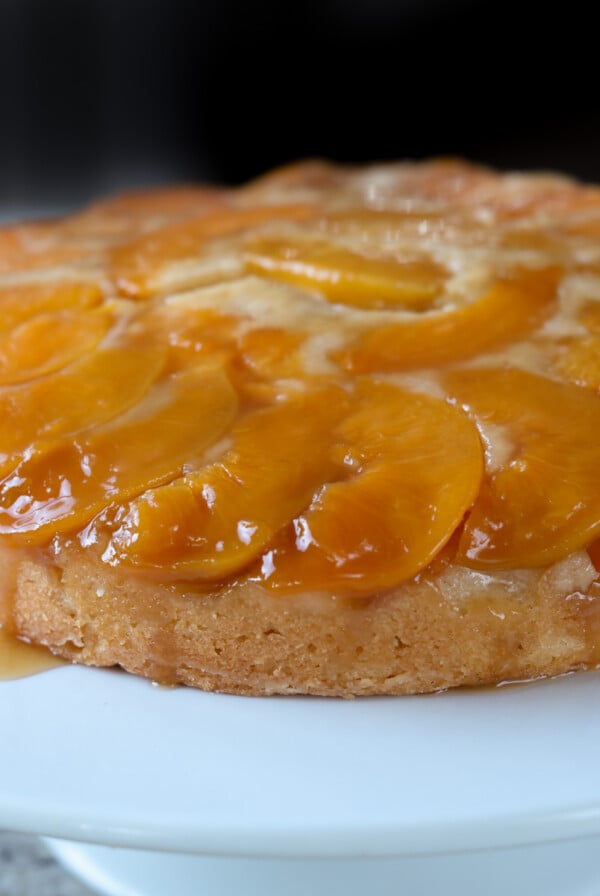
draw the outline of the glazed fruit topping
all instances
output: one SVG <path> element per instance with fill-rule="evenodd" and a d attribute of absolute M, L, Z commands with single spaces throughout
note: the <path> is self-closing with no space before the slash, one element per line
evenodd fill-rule
<path fill-rule="evenodd" d="M 388 589 L 418 573 L 442 549 L 477 496 L 482 474 L 482 449 L 476 429 L 464 415 L 437 398 L 407 392 L 392 385 L 365 380 L 359 382 L 353 407 L 334 432 L 331 450 L 338 463 L 338 482 L 325 481 L 305 510 L 293 520 L 263 559 L 261 573 L 271 587 L 348 591 L 357 594 Z"/>
<path fill-rule="evenodd" d="M 379 308 L 394 307 L 414 309 L 429 308 L 442 289 L 446 275 L 443 268 L 428 259 L 401 260 L 391 256 L 363 254 L 324 240 L 270 240 L 262 239 L 248 244 L 246 251 L 246 263 L 250 271 L 272 277 L 306 289 L 319 291 L 330 301 L 362 308 Z"/>
<path fill-rule="evenodd" d="M 558 278 L 557 269 L 543 269 L 534 271 L 526 271 L 498 280 L 480 298 L 451 310 L 435 312 L 385 326 L 373 328 L 358 339 L 357 345 L 340 354 L 340 360 L 344 367 L 353 372 L 396 371 L 433 367 L 470 358 L 482 353 L 495 350 L 532 332 L 552 313 Z"/>
<path fill-rule="evenodd" d="M 474 416 L 484 432 L 488 424 L 503 427 L 508 446 L 504 461 L 486 475 L 474 506 L 466 522 L 457 553 L 457 561 L 478 568 L 493 566 L 517 568 L 549 564 L 590 543 L 600 532 L 600 493 L 596 484 L 600 459 L 600 397 L 592 392 L 515 369 L 473 369 L 450 372 L 444 380 L 449 394 Z"/>
<path fill-rule="evenodd" d="M 476 429 L 465 415 L 438 399 L 411 394 L 388 384 L 361 381 L 353 397 L 332 386 L 247 415 L 233 428 L 231 448 L 216 462 L 171 484 L 147 493 L 113 515 L 119 523 L 106 556 L 118 561 L 167 567 L 176 578 L 219 579 L 238 571 L 262 554 L 260 577 L 273 587 L 342 588 L 353 593 L 391 587 L 423 568 L 446 542 L 476 497 L 482 473 L 482 449 Z M 268 470 L 260 461 L 268 457 Z"/>
<path fill-rule="evenodd" d="M 222 239 L 232 235 L 245 232 L 264 223 L 279 219 L 288 220 L 302 219 L 312 213 L 312 208 L 304 205 L 294 205 L 275 207 L 233 208 L 216 199 L 214 208 L 207 208 L 201 217 L 168 225 L 163 228 L 141 235 L 132 241 L 116 247 L 111 254 L 111 275 L 120 293 L 129 297 L 144 297 L 152 293 L 152 275 L 159 266 L 198 255 L 211 240 Z"/>
<path fill-rule="evenodd" d="M 201 457 L 206 449 L 225 432 L 236 415 L 236 396 L 227 378 L 220 368 L 208 367 L 182 373 L 153 388 L 135 408 L 108 423 L 86 430 L 69 440 L 56 440 L 37 443 L 0 484 L 0 533 L 8 532 L 30 544 L 44 542 L 55 533 L 84 526 L 93 514 L 99 511 L 115 498 L 123 499 L 179 476 L 186 465 Z"/>
<path fill-rule="evenodd" d="M 121 524 L 113 537 L 109 556 L 143 565 L 158 565 L 169 569 L 179 578 L 219 579 L 238 571 L 259 555 L 276 533 L 309 504 L 313 495 L 323 482 L 336 475 L 336 466 L 330 452 L 331 428 L 348 407 L 348 400 L 342 389 L 330 387 L 246 414 L 233 428 L 230 435 L 231 445 L 217 461 L 168 486 L 148 492 L 116 515 Z"/>
<path fill-rule="evenodd" d="M 21 324 L 7 333 L 0 335 L 0 386 L 28 381 L 62 368 L 94 349 L 106 334 L 113 321 L 113 316 L 106 308 L 95 312 L 69 312 L 41 314 Z"/>
<path fill-rule="evenodd" d="M 4 540 L 46 549 L 78 544 L 108 564 L 163 582 L 224 584 L 243 575 L 275 595 L 302 590 L 359 597 L 383 593 L 420 573 L 457 564 L 477 569 L 539 567 L 587 547 L 600 563 L 600 503 L 596 481 L 600 460 L 600 251 L 597 241 L 600 194 L 557 179 L 504 178 L 454 162 L 355 170 L 315 163 L 290 167 L 238 191 L 185 188 L 109 199 L 60 222 L 0 230 L 0 534 Z"/>

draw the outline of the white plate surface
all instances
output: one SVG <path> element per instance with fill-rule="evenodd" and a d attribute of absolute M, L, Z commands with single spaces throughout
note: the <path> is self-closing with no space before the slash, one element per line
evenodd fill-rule
<path fill-rule="evenodd" d="M 348 701 L 307 698 L 240 698 L 181 689 L 165 690 L 120 672 L 67 667 L 18 681 L 0 682 L 0 827 L 111 845 L 211 854 L 315 857 L 396 855 L 514 845 L 600 834 L 600 673 L 587 673 L 524 686 L 408 698 L 373 698 Z"/>

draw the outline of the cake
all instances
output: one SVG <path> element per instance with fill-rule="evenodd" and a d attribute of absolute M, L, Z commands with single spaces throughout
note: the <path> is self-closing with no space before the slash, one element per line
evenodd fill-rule
<path fill-rule="evenodd" d="M 240 694 L 308 694 L 338 696 L 417 693 L 548 676 L 596 666 L 600 655 L 600 190 L 556 175 L 502 174 L 453 160 L 344 167 L 316 161 L 291 165 L 240 188 L 184 187 L 113 197 L 60 220 L 19 224 L 0 230 L 0 622 L 4 630 L 76 663 L 120 667 L 158 682 Z"/>

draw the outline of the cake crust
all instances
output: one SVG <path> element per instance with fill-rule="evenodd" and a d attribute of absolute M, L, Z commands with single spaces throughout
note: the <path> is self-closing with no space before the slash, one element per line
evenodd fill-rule
<path fill-rule="evenodd" d="M 60 567 L 26 558 L 18 568 L 13 615 L 20 634 L 31 641 L 49 646 L 53 652 L 69 661 L 102 666 L 118 666 L 164 684 L 184 684 L 210 691 L 249 695 L 300 694 L 345 697 L 366 695 L 426 693 L 461 686 L 478 686 L 529 680 L 595 666 L 600 660 L 600 589 L 593 585 L 598 574 L 583 551 L 547 569 L 478 582 L 470 570 L 453 568 L 423 576 L 386 594 L 358 601 L 311 593 L 275 598 L 254 582 L 236 583 L 215 593 L 156 586 L 112 571 L 108 573 L 81 555 L 66 557 Z"/>

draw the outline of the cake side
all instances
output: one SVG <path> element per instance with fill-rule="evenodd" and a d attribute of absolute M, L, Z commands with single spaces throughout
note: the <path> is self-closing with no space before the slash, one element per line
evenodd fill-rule
<path fill-rule="evenodd" d="M 61 567 L 27 558 L 19 566 L 12 616 L 21 636 L 45 645 L 69 661 L 104 666 L 116 665 L 164 684 L 181 683 L 213 691 L 243 694 L 311 694 L 329 696 L 424 693 L 459 686 L 476 686 L 528 680 L 594 666 L 600 662 L 600 588 L 594 582 L 598 575 L 585 552 L 579 552 L 543 571 L 506 572 L 502 575 L 480 576 L 465 568 L 449 566 L 441 572 L 433 570 L 386 594 L 360 600 L 319 593 L 296 594 L 276 599 L 257 583 L 239 581 L 217 592 L 160 586 L 113 571 L 101 570 L 84 555 L 66 556 Z"/>

